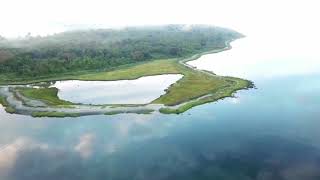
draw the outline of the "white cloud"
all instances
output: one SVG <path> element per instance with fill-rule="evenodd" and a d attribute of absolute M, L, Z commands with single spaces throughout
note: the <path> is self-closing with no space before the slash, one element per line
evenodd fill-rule
<path fill-rule="evenodd" d="M 14 166 L 18 158 L 20 152 L 27 149 L 40 149 L 45 150 L 49 148 L 48 144 L 41 144 L 36 142 L 29 138 L 25 137 L 20 137 L 16 139 L 13 142 L 6 145 L 0 147 L 0 177 L 2 177 L 6 175 Z"/>
<path fill-rule="evenodd" d="M 88 158 L 92 155 L 93 151 L 93 148 L 96 135 L 89 133 L 86 134 L 82 135 L 79 142 L 75 147 L 74 149 L 79 153 L 82 158 Z"/>

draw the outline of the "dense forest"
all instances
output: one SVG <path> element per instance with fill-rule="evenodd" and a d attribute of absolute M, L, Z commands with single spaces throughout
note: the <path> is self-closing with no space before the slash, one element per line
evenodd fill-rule
<path fill-rule="evenodd" d="M 120 29 L 105 29 L 74 31 L 60 33 L 44 37 L 39 36 L 35 37 L 28 35 L 24 38 L 8 40 L 0 36 L 0 75 L 7 74 L 14 77 L 30 77 L 44 76 L 88 70 L 107 70 L 121 65 L 156 59 L 182 57 L 195 53 L 225 46 L 225 41 L 241 37 L 242 35 L 234 31 L 224 28 L 209 26 L 195 26 L 173 25 L 165 26 L 141 27 L 131 27 Z"/>

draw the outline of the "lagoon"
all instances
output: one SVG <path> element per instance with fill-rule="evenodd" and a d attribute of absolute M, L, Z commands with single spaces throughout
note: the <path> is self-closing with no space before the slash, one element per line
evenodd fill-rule
<path fill-rule="evenodd" d="M 50 87 L 54 87 L 58 88 L 58 98 L 69 101 L 74 103 L 91 104 L 99 105 L 100 104 L 145 104 L 149 103 L 165 93 L 165 89 L 166 89 L 172 84 L 179 80 L 183 76 L 178 74 L 171 74 L 167 75 L 161 75 L 142 77 L 135 80 L 104 81 L 81 81 L 77 80 L 63 81 L 58 81 Z"/>

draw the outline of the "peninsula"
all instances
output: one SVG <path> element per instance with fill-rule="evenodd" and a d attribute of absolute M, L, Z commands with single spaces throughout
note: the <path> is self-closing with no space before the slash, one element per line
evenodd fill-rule
<path fill-rule="evenodd" d="M 0 103 L 5 106 L 7 112 L 20 114 L 31 115 L 35 117 L 59 117 L 101 114 L 109 115 L 123 113 L 148 113 L 157 112 L 169 114 L 173 113 L 178 114 L 186 111 L 195 106 L 215 101 L 232 95 L 238 90 L 250 88 L 253 86 L 252 82 L 234 77 L 226 77 L 217 75 L 211 72 L 200 70 L 187 64 L 187 62 L 200 58 L 203 54 L 216 53 L 230 49 L 230 42 L 243 36 L 232 30 L 217 27 L 203 26 L 170 25 L 168 26 L 141 28 L 129 28 L 121 30 L 98 30 L 69 32 L 46 37 L 31 37 L 21 40 L 0 42 Z M 61 80 L 106 81 L 131 80 L 147 76 L 160 75 L 162 74 L 179 74 L 184 76 L 169 87 L 164 95 L 146 104 L 103 104 L 99 105 L 83 104 L 78 104 L 58 98 L 59 89 L 49 86 L 52 82 Z"/>

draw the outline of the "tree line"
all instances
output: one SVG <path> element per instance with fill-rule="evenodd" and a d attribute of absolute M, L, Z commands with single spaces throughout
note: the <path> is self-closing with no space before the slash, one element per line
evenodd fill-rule
<path fill-rule="evenodd" d="M 66 32 L 43 37 L 38 36 L 36 37 L 29 36 L 23 39 L 7 40 L 4 37 L 0 38 L 0 74 L 13 74 L 18 77 L 29 77 L 42 76 L 86 70 L 104 70 L 114 68 L 121 65 L 144 61 L 149 61 L 154 59 L 183 57 L 191 54 L 211 49 L 225 47 L 225 41 L 241 37 L 242 35 L 234 31 L 224 28 L 208 26 L 193 26 L 189 27 L 182 25 L 170 25 L 166 26 L 142 27 L 133 27 L 117 30 L 107 29 L 89 30 Z"/>

